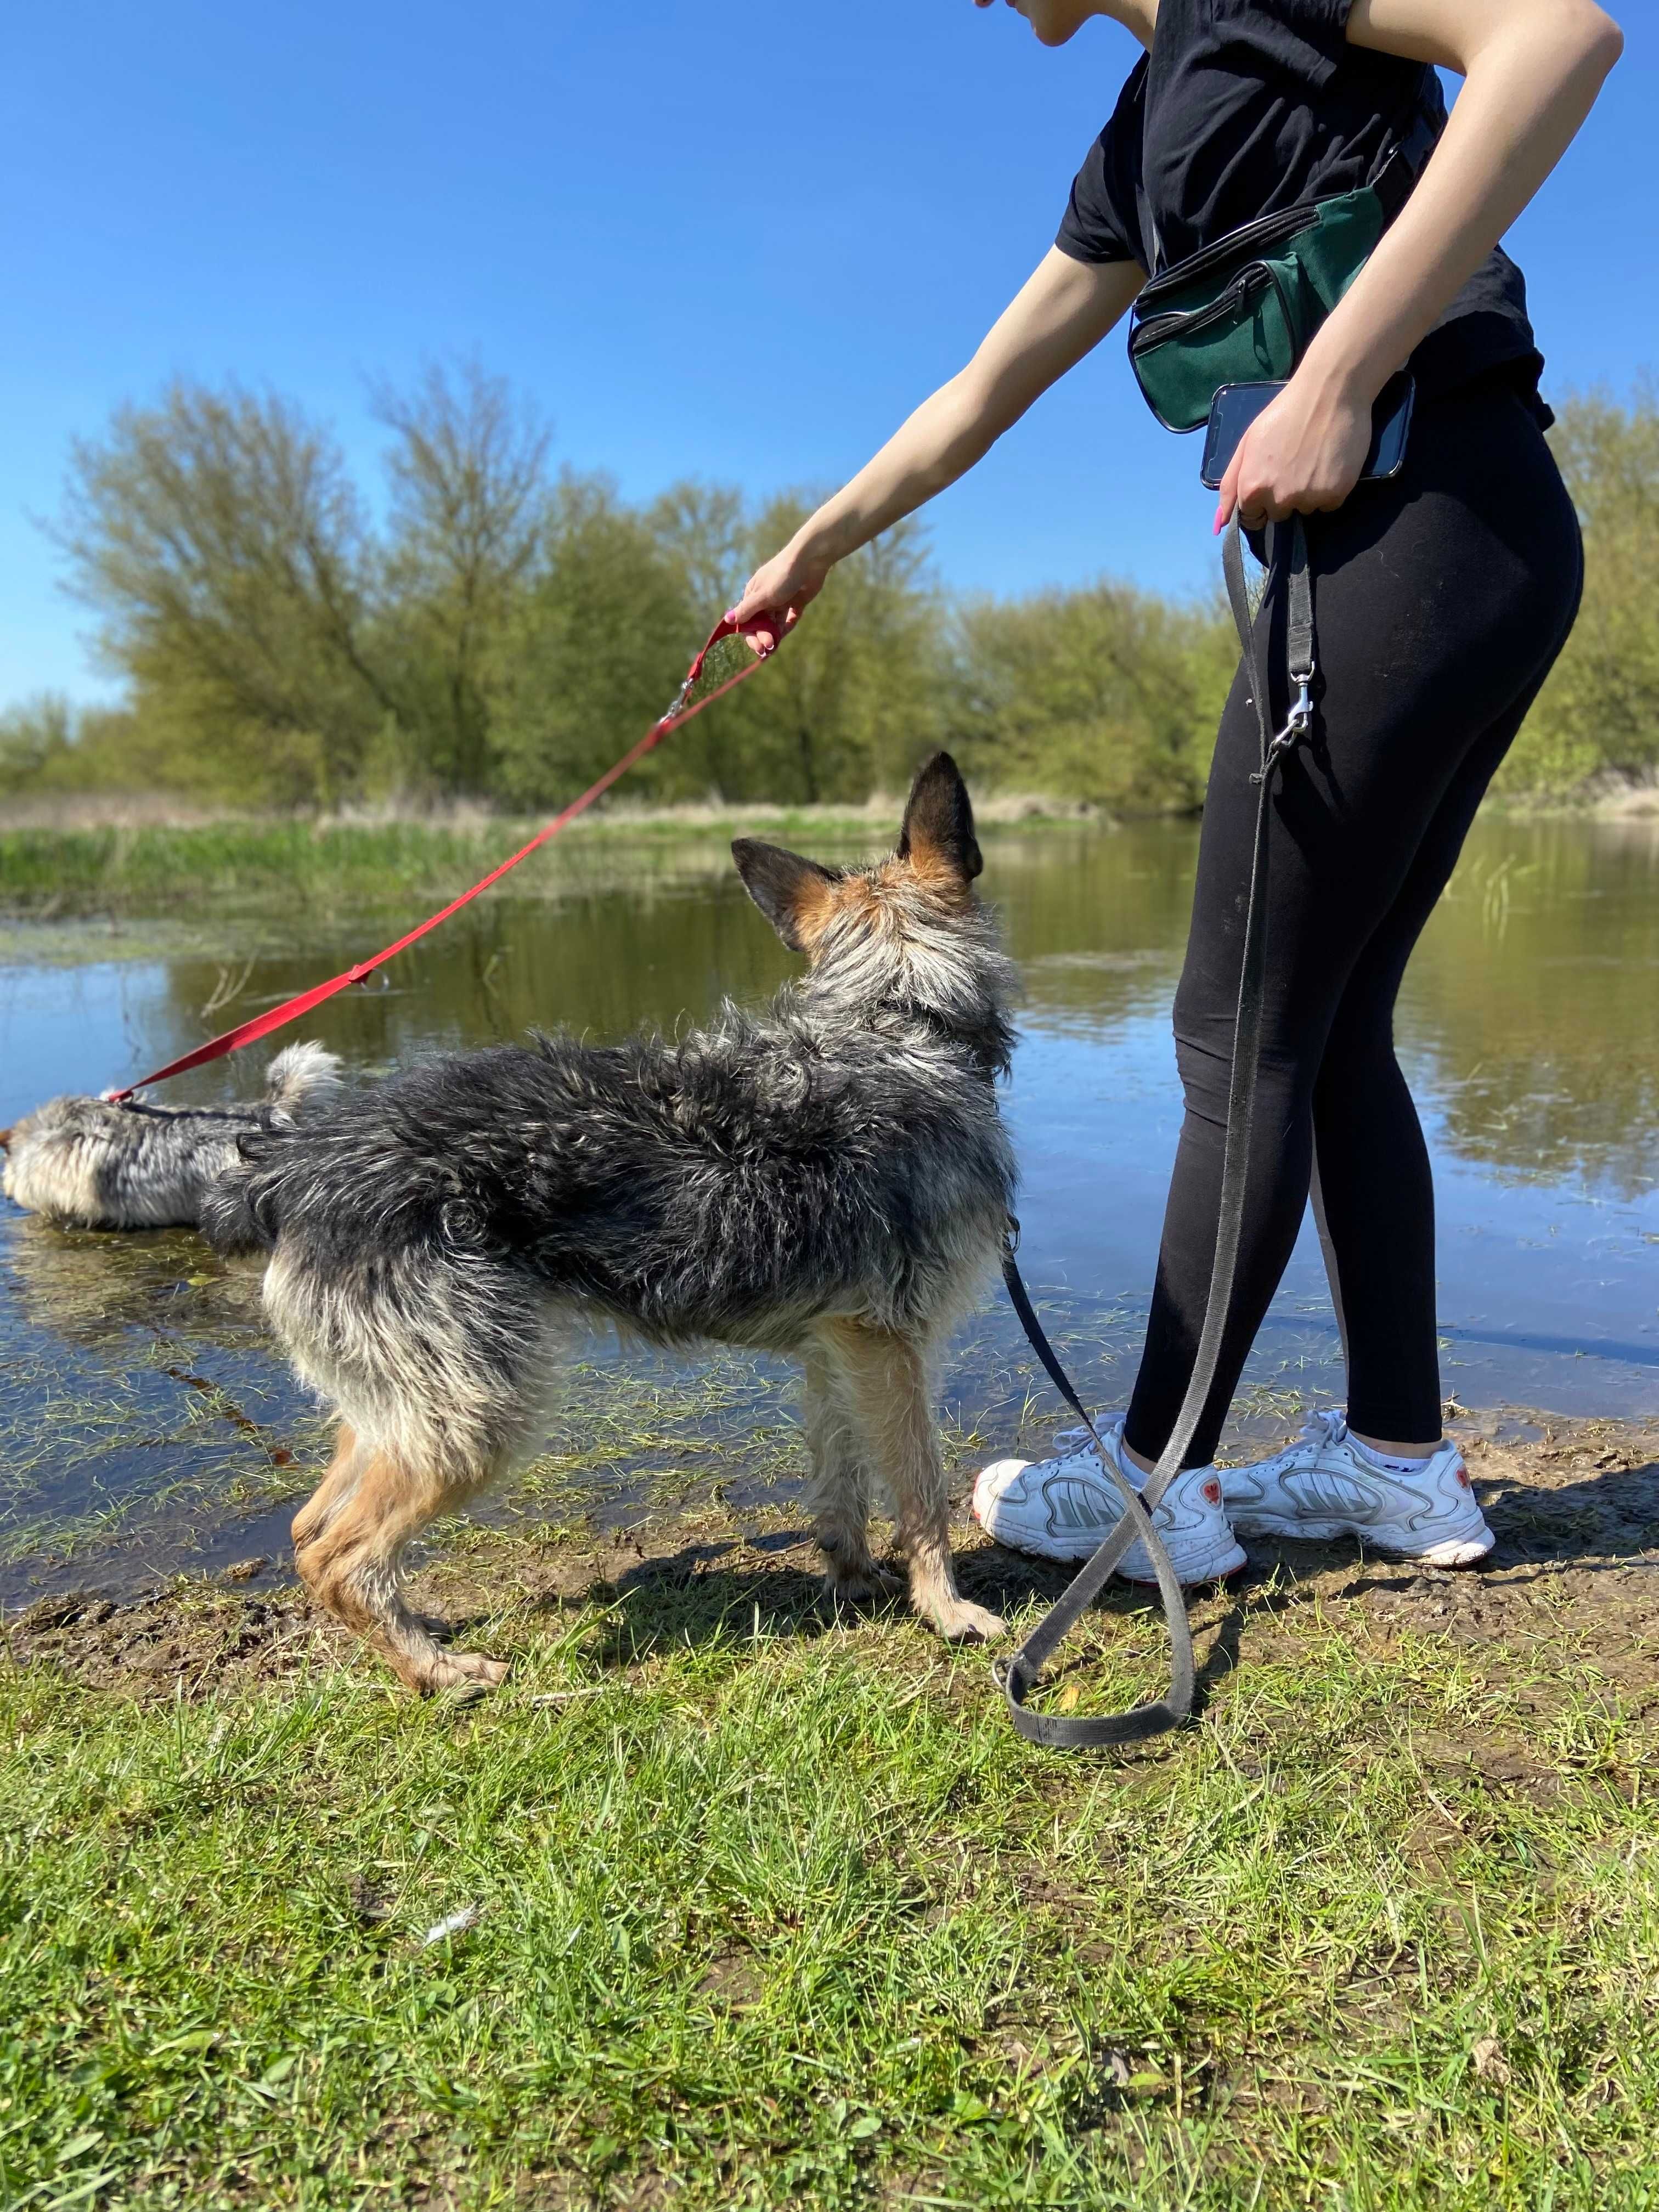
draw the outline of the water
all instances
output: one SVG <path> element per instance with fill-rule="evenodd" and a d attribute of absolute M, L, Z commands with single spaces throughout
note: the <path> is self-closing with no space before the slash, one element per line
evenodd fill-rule
<path fill-rule="evenodd" d="M 1635 1416 L 1659 1407 L 1659 825 L 1483 820 L 1407 980 L 1398 1035 L 1436 1159 L 1444 1385 L 1468 1407 Z M 246 1276 L 219 1266 L 193 1236 L 64 1237 L 7 1208 L 0 1219 L 0 1348 L 13 1380 L 0 1432 L 0 1595 L 124 1563 L 132 1572 L 275 1548 L 319 1430 L 265 1344 Z M 1180 1111 L 1167 1015 L 1181 956 L 1197 839 L 1188 824 L 988 838 L 985 891 L 999 904 L 1030 993 L 1008 1106 L 1024 1170 L 1024 1264 L 1058 1336 L 1099 1405 L 1120 1403 L 1132 1379 Z M 426 1048 L 489 1041 L 561 1022 L 597 1038 L 702 1018 L 722 994 L 760 998 L 793 967 L 725 866 L 632 881 L 625 854 L 605 880 L 578 882 L 563 898 L 491 897 L 313 1018 L 307 1030 L 371 1069 Z M 383 941 L 378 917 L 349 931 L 288 914 L 227 923 L 210 951 L 200 929 L 14 927 L 0 945 L 0 1124 L 57 1091 L 95 1089 L 167 1057 Z M 787 1407 L 765 1363 L 617 1360 L 600 1350 L 592 1373 L 576 1377 L 553 1465 L 631 1497 L 647 1475 L 708 1482 L 723 1468 L 740 1495 L 774 1495 L 794 1451 Z M 1244 1382 L 1234 1441 L 1277 1437 L 1310 1399 L 1340 1397 L 1337 1339 L 1316 1241 L 1304 1231 Z M 1062 1418 L 1033 1375 L 1011 1319 L 994 1310 L 969 1329 L 949 1376 L 949 1411 L 980 1446 L 1037 1443 Z M 256 1083 L 260 1052 L 171 1085 L 168 1097 L 212 1098 Z"/>

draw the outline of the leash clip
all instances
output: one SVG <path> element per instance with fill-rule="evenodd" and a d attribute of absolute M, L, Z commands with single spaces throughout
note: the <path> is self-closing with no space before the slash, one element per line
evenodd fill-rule
<path fill-rule="evenodd" d="M 1292 742 L 1309 734 L 1311 730 L 1313 719 L 1313 705 L 1311 691 L 1312 675 L 1310 671 L 1307 675 L 1297 675 L 1297 696 L 1289 712 L 1285 733 Z"/>
<path fill-rule="evenodd" d="M 1253 786 L 1266 784 L 1280 762 L 1312 732 L 1313 707 L 1310 675 L 1297 677 L 1297 693 L 1283 728 L 1269 741 L 1260 771 L 1252 774 L 1249 780 Z"/>

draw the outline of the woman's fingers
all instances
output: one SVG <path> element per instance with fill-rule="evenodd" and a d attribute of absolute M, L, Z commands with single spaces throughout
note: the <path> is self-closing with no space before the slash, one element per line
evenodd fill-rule
<path fill-rule="evenodd" d="M 735 624 L 759 652 L 771 651 L 797 623 L 801 612 L 823 587 L 827 571 L 820 572 L 787 553 L 775 557 L 757 571 L 725 619 Z"/>
<path fill-rule="evenodd" d="M 1212 535 L 1219 535 L 1229 526 L 1238 501 L 1238 479 L 1241 459 L 1244 441 L 1241 441 L 1228 465 L 1218 489 L 1218 503 Z"/>
<path fill-rule="evenodd" d="M 761 609 L 752 615 L 744 614 L 741 605 L 728 611 L 724 619 L 733 623 L 752 651 L 763 656 L 772 652 L 799 621 L 799 607 L 791 606 L 781 609 Z"/>
<path fill-rule="evenodd" d="M 1220 534 L 1231 521 L 1236 510 L 1243 526 L 1253 528 L 1291 511 L 1290 505 L 1283 504 L 1273 483 L 1272 471 L 1256 457 L 1255 424 L 1242 437 L 1221 482 L 1212 534 Z"/>

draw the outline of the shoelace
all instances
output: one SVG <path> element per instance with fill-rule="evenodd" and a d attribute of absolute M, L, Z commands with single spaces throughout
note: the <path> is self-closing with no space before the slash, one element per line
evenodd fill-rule
<path fill-rule="evenodd" d="M 1339 1409 L 1333 1408 L 1315 1411 L 1301 1431 L 1304 1441 L 1329 1447 L 1342 1443 L 1347 1433 L 1346 1414 Z"/>

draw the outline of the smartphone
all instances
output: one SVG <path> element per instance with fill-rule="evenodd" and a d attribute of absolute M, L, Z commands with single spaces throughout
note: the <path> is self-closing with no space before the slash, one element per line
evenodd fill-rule
<path fill-rule="evenodd" d="M 1251 423 L 1286 386 L 1282 381 L 1229 383 L 1218 388 L 1210 412 L 1200 469 L 1201 482 L 1209 489 L 1218 489 L 1241 439 Z M 1415 395 L 1414 378 L 1401 371 L 1386 383 L 1373 408 L 1373 438 L 1360 480 L 1387 479 L 1395 476 L 1402 465 Z"/>

